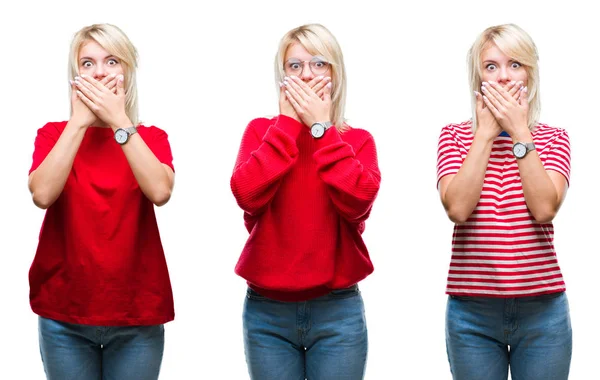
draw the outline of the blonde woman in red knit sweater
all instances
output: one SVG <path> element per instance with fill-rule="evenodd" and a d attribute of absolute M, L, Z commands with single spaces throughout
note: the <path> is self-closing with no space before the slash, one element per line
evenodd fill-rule
<path fill-rule="evenodd" d="M 47 380 L 154 380 L 158 378 L 164 349 L 164 324 L 174 319 L 173 299 L 169 275 L 153 207 L 169 202 L 174 181 L 173 159 L 167 134 L 157 127 L 141 125 L 138 118 L 136 68 L 137 50 L 122 30 L 111 24 L 95 24 L 81 29 L 73 36 L 69 58 L 71 89 L 71 114 L 68 121 L 50 122 L 38 130 L 29 177 L 29 187 L 35 204 L 46 211 L 34 260 L 29 273 L 31 309 L 39 316 L 39 344 Z"/>
<path fill-rule="evenodd" d="M 567 380 L 569 372 L 572 342 L 572 333 L 565 287 L 553 244 L 554 230 L 552 222 L 565 197 L 570 177 L 570 146 L 566 130 L 538 122 L 540 108 L 539 91 L 538 56 L 536 47 L 530 36 L 516 25 L 508 24 L 488 28 L 480 34 L 469 51 L 469 69 L 473 103 L 473 119 L 469 121 L 444 127 L 440 136 L 438 152 L 438 186 L 442 202 L 450 219 L 456 223 L 452 240 L 452 255 L 447 286 L 446 342 L 451 371 L 455 380 L 487 379 L 492 380 L 507 380 L 509 368 L 513 380 Z"/>
<path fill-rule="evenodd" d="M 250 377 L 261 380 L 363 379 L 365 371 L 368 341 L 363 302 L 357 284 L 374 270 L 361 235 L 379 189 L 380 176 L 374 139 L 367 131 L 350 127 L 344 122 L 345 74 L 342 52 L 334 36 L 323 25 L 311 24 L 292 29 L 282 38 L 275 61 L 275 74 L 279 87 L 279 115 L 271 119 L 259 118 L 250 122 L 244 133 L 231 180 L 231 189 L 244 214 L 245 225 L 250 235 L 236 267 L 236 273 L 247 280 L 248 286 L 243 315 L 245 350 Z"/>

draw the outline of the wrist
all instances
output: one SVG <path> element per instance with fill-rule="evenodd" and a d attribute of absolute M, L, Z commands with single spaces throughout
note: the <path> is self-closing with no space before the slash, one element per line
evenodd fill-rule
<path fill-rule="evenodd" d="M 118 119 L 114 122 L 109 124 L 112 130 L 115 131 L 118 129 L 125 129 L 130 127 L 134 125 L 133 124 L 127 116 Z"/>
<path fill-rule="evenodd" d="M 513 141 L 513 143 L 520 142 L 532 142 L 533 140 L 531 133 L 528 128 L 526 129 L 522 129 L 521 127 L 521 129 L 510 135 Z"/>

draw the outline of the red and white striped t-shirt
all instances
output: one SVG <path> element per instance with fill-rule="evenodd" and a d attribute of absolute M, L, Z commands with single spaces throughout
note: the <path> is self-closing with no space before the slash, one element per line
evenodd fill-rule
<path fill-rule="evenodd" d="M 446 293 L 452 295 L 496 297 L 523 297 L 565 291 L 565 286 L 553 246 L 554 231 L 552 223 L 538 224 L 528 209 L 525 201 L 517 163 L 512 151 L 512 140 L 505 132 L 495 139 L 486 171 L 481 196 L 472 214 L 464 224 L 455 225 L 452 242 L 452 253 Z M 471 121 L 458 124 L 450 124 L 442 129 L 439 141 L 437 170 L 438 183 L 444 175 L 456 174 L 464 161 L 474 138 Z M 532 134 L 534 143 L 544 168 L 561 173 L 569 183 L 570 169 L 570 147 L 568 133 L 564 130 L 539 123 Z"/>

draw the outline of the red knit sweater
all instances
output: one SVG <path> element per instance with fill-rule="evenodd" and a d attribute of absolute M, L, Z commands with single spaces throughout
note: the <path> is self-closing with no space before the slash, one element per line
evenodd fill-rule
<path fill-rule="evenodd" d="M 351 286 L 372 273 L 373 267 L 366 247 L 361 236 L 380 186 L 380 174 L 374 140 L 367 131 L 352 128 L 340 134 L 335 127 L 330 128 L 321 139 L 313 139 L 308 128 L 296 120 L 283 115 L 270 119 L 263 118 L 255 119 L 246 127 L 231 180 L 231 189 L 244 214 L 245 225 L 250 234 L 235 269 L 236 273 L 247 280 L 252 289 L 270 298 L 286 301 L 300 301 L 324 295 L 331 290 Z"/>

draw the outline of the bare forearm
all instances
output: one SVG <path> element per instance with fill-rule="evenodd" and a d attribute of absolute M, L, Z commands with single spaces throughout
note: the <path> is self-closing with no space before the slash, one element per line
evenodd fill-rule
<path fill-rule="evenodd" d="M 165 204 L 170 198 L 173 186 L 172 172 L 169 176 L 170 168 L 168 169 L 161 163 L 139 135 L 140 134 L 133 134 L 130 139 L 122 148 L 140 188 L 149 200 L 158 206 Z"/>
<path fill-rule="evenodd" d="M 35 171 L 31 173 L 29 180 L 29 188 L 32 195 L 33 201 L 38 207 L 45 209 L 51 206 L 61 194 L 69 174 L 72 168 L 73 162 L 82 140 L 85 134 L 86 129 L 72 121 L 69 121 L 55 145 L 48 155 Z"/>
<path fill-rule="evenodd" d="M 524 158 L 517 160 L 524 196 L 528 208 L 535 220 L 541 223 L 546 223 L 551 221 L 556 214 L 560 206 L 561 200 L 555 185 L 545 169 L 538 154 L 535 150 L 528 153 Z M 514 142 L 529 142 L 533 141 L 530 133 L 527 132 L 513 138 Z"/>
<path fill-rule="evenodd" d="M 491 152 L 493 140 L 476 134 L 465 160 L 457 173 L 452 179 L 442 197 L 443 204 L 450 219 L 456 223 L 464 223 L 472 213 L 480 198 L 485 176 L 487 166 Z"/>

